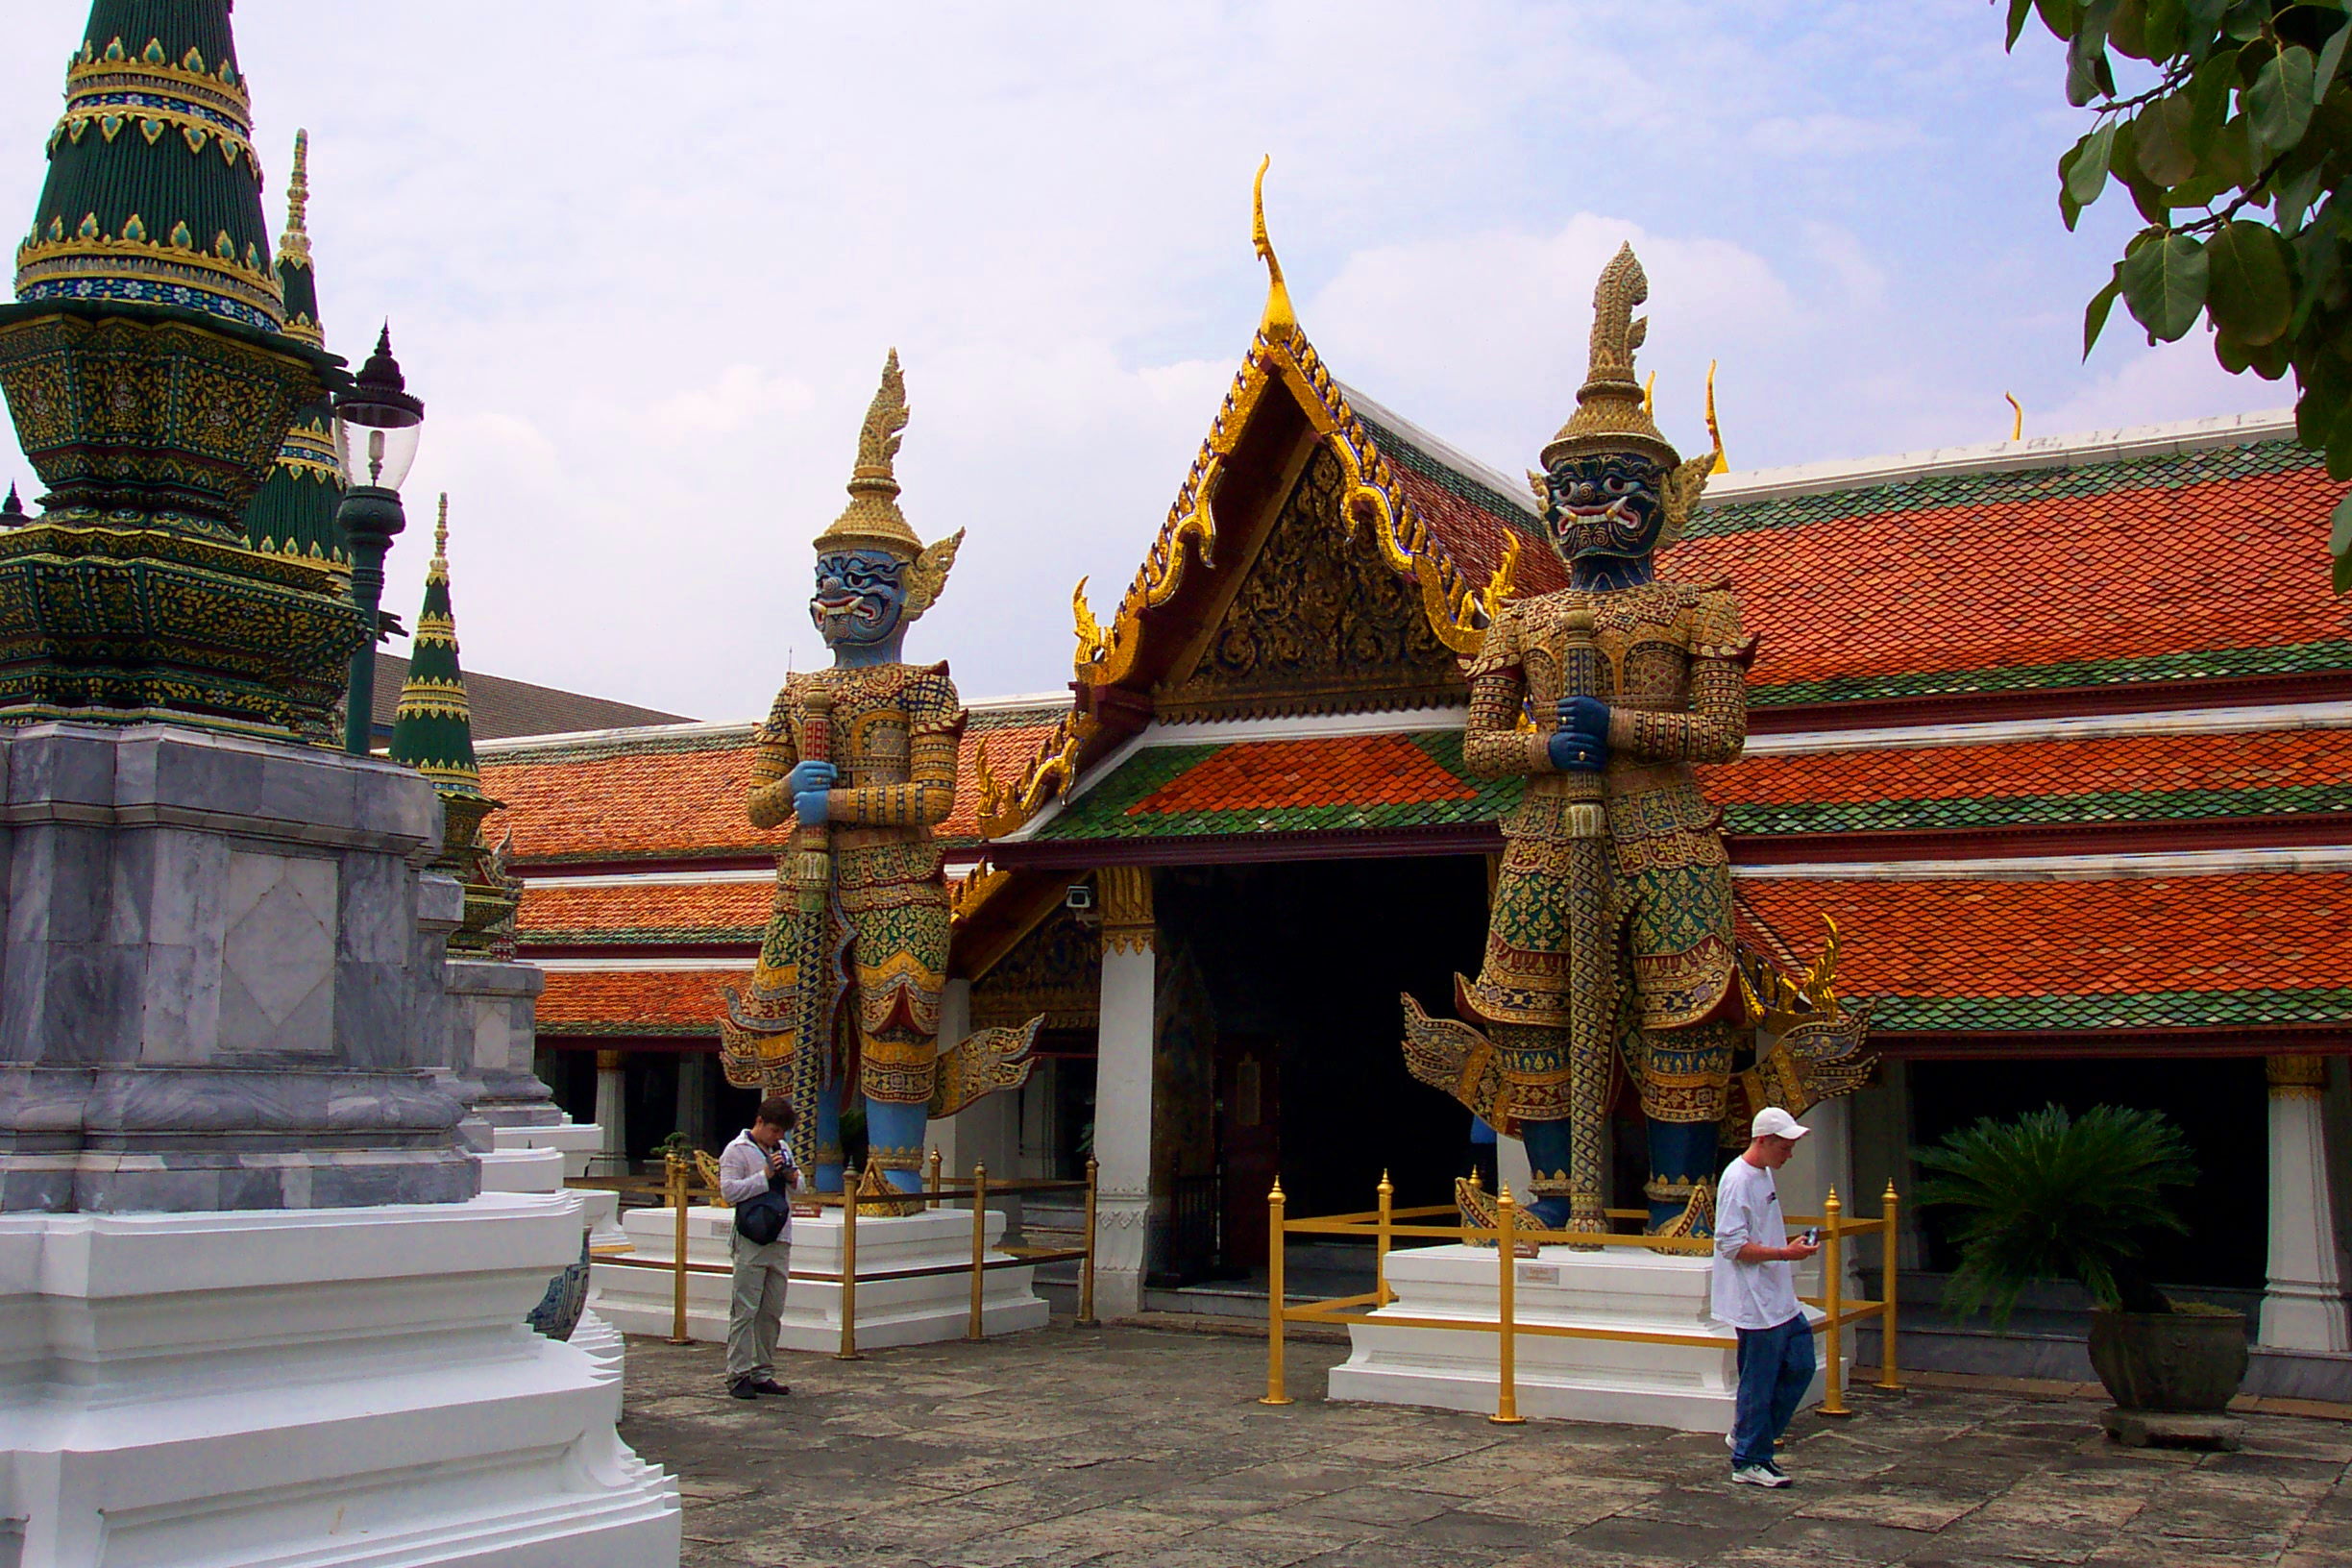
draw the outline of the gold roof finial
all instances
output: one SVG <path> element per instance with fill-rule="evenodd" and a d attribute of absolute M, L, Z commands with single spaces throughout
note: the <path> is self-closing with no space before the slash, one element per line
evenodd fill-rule
<path fill-rule="evenodd" d="M 2013 394 L 2005 392 L 2003 396 L 2013 410 L 2013 427 L 2010 441 L 2015 442 L 2022 439 L 2023 409 L 2021 401 Z"/>
<path fill-rule="evenodd" d="M 428 574 L 436 574 L 446 580 L 448 569 L 447 551 L 449 498 L 447 492 L 441 492 L 438 501 L 438 513 L 435 529 L 433 552 Z"/>
<path fill-rule="evenodd" d="M 288 259 L 306 264 L 310 261 L 309 240 L 306 232 L 306 205 L 309 192 L 306 172 L 307 130 L 298 130 L 287 188 L 287 227 L 279 243 L 280 254 Z"/>
<path fill-rule="evenodd" d="M 1714 459 L 1709 471 L 1710 475 L 1727 473 L 1729 469 L 1718 423 L 1715 394 L 1715 379 L 1718 361 L 1710 360 L 1705 384 L 1705 422 L 1712 445 Z"/>
<path fill-rule="evenodd" d="M 1542 451 L 1542 464 L 1547 471 L 1566 457 L 1607 453 L 1632 453 L 1647 456 L 1670 469 L 1679 464 L 1678 454 L 1656 429 L 1634 373 L 1633 355 L 1645 340 L 1647 322 L 1632 313 L 1647 298 L 1647 278 L 1629 243 L 1608 261 L 1596 286 L 1587 380 L 1578 394 L 1578 409 Z"/>
<path fill-rule="evenodd" d="M 856 463 L 846 487 L 851 499 L 845 510 L 815 541 L 820 553 L 852 550 L 874 550 L 911 561 L 923 548 L 896 503 L 901 489 L 894 476 L 894 459 L 910 418 L 898 358 L 894 347 L 889 353 L 878 388 L 860 431 Z"/>
<path fill-rule="evenodd" d="M 1263 182 L 1271 160 L 1269 154 L 1263 156 L 1255 179 L 1253 192 L 1253 242 L 1257 256 L 1266 264 L 1269 280 L 1268 294 L 1260 324 L 1260 332 L 1270 338 L 1296 329 L 1297 320 L 1280 263 L 1272 247 L 1265 218 L 1263 200 Z"/>

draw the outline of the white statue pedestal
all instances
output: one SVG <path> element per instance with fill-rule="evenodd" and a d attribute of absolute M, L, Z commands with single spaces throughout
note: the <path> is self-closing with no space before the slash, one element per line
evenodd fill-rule
<path fill-rule="evenodd" d="M 637 1458 L 615 1435 L 612 1376 L 579 1349 L 536 1335 L 522 1321 L 555 1272 L 579 1256 L 582 1214 L 570 1195 L 490 1194 L 463 1203 L 229 1212 L 0 1214 L 0 1430 L 8 1433 L 0 1556 L 34 1562 L 405 1564 L 643 1568 L 677 1562 L 681 1524 L 675 1482 Z"/>
<path fill-rule="evenodd" d="M 943 1209 L 908 1216 L 861 1215 L 857 1223 L 856 1339 L 862 1349 L 935 1342 L 964 1337 L 969 1322 L 971 1219 L 967 1211 Z M 625 1333 L 667 1336 L 672 1332 L 675 1210 L 641 1208 L 623 1214 L 623 1226 L 633 1245 L 629 1265 L 600 1258 L 593 1265 L 590 1310 Z M 840 1274 L 842 1216 L 831 1210 L 791 1221 L 792 1271 L 777 1341 L 783 1349 L 830 1353 L 841 1347 L 841 1286 L 836 1281 L 799 1278 L 801 1274 Z M 984 1273 L 983 1332 L 991 1336 L 1046 1326 L 1049 1306 L 1034 1292 L 1032 1268 L 1010 1265 Z M 691 1339 L 723 1343 L 728 1328 L 731 1278 L 726 1272 L 693 1271 L 687 1278 L 687 1335 Z M 729 1267 L 733 1211 L 698 1205 L 687 1210 L 688 1263 Z M 1009 1256 L 993 1249 L 1004 1229 L 1004 1214 L 991 1210 L 986 1222 L 991 1261 Z"/>
<path fill-rule="evenodd" d="M 1709 1317 L 1709 1259 L 1628 1247 L 1587 1253 L 1547 1245 L 1537 1258 L 1516 1261 L 1515 1321 L 1525 1325 L 1565 1325 L 1628 1332 L 1705 1335 L 1707 1345 L 1679 1345 L 1520 1334 L 1515 1339 L 1516 1399 L 1520 1414 L 1728 1433 L 1738 1393 L 1736 1333 Z M 1499 1262 L 1494 1248 L 1446 1245 L 1390 1252 L 1385 1277 L 1397 1299 L 1366 1324 L 1351 1325 L 1352 1355 L 1329 1374 L 1329 1398 L 1492 1413 L 1496 1406 L 1498 1335 L 1493 1332 L 1380 1326 L 1381 1315 L 1454 1319 L 1495 1325 L 1499 1320 Z M 1818 1372 L 1802 1405 L 1819 1404 L 1825 1381 Z"/>

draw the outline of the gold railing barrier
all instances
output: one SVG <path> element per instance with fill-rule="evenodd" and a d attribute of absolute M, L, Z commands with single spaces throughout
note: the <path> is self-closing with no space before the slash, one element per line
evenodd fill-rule
<path fill-rule="evenodd" d="M 1360 1324 L 1495 1334 L 1498 1353 L 1497 1423 L 1516 1423 L 1516 1338 L 1529 1335 L 1723 1349 L 1726 1341 L 1714 1335 L 1519 1322 L 1515 1298 L 1518 1243 L 1638 1248 L 1673 1254 L 1711 1256 L 1715 1243 L 1704 1237 L 1667 1237 L 1614 1231 L 1558 1231 L 1527 1227 L 1507 1188 L 1498 1197 L 1498 1230 L 1421 1223 L 1440 1214 L 1459 1218 L 1455 1204 L 1396 1208 L 1385 1171 L 1372 1211 L 1289 1220 L 1279 1179 L 1269 1192 L 1267 1389 L 1260 1404 L 1290 1405 L 1285 1383 L 1285 1325 L 1294 1323 L 1343 1326 Z M 1825 1337 L 1825 1384 L 1821 1414 L 1845 1417 L 1842 1356 L 1847 1326 L 1875 1317 L 1882 1333 L 1876 1388 L 1900 1390 L 1896 1299 L 1899 1199 L 1891 1180 L 1883 1195 L 1881 1215 L 1874 1219 L 1850 1217 L 1832 1187 L 1820 1215 L 1788 1214 L 1787 1224 L 1820 1230 L 1824 1294 L 1800 1299 L 1822 1310 L 1809 1328 Z M 1387 1255 L 1398 1237 L 1495 1245 L 1498 1256 L 1499 1313 L 1495 1323 L 1399 1314 L 1389 1308 L 1396 1297 L 1387 1285 Z M 1291 1304 L 1285 1289 L 1286 1238 L 1302 1235 L 1367 1237 L 1374 1246 L 1375 1288 L 1368 1293 Z M 1847 1299 L 1842 1270 L 1847 1237 L 1879 1236 L 1884 1262 L 1881 1299 Z M 1612 1221 L 1646 1221 L 1648 1210 L 1609 1209 L 1604 1213 Z"/>
<path fill-rule="evenodd" d="M 859 1281 L 921 1278 L 970 1271 L 971 1277 L 969 1338 L 982 1338 L 985 1271 L 1071 1261 L 1080 1263 L 1078 1325 L 1094 1327 L 1095 1242 L 1098 1164 L 1089 1159 L 1084 1179 L 1005 1183 L 990 1181 L 982 1164 L 970 1179 L 943 1176 L 941 1155 L 930 1150 L 926 1184 L 918 1193 L 866 1193 L 846 1206 L 842 1193 L 796 1194 L 794 1203 L 843 1209 L 843 1267 L 839 1272 L 790 1269 L 789 1280 L 838 1284 L 842 1289 L 843 1321 L 838 1360 L 862 1360 L 855 1338 L 855 1293 Z M 861 1271 L 856 1264 L 857 1213 L 878 1214 L 918 1197 L 926 1210 L 968 1201 L 973 1213 L 973 1248 L 970 1262 L 921 1267 Z M 698 1200 L 717 1204 L 716 1181 L 705 1179 L 693 1158 L 665 1154 L 662 1176 L 570 1179 L 567 1187 L 658 1196 L 674 1216 L 673 1260 L 598 1257 L 598 1265 L 666 1270 L 674 1275 L 672 1344 L 691 1343 L 686 1332 L 687 1277 L 691 1274 L 732 1275 L 732 1263 L 697 1263 L 687 1261 L 687 1209 Z M 987 1199 L 1051 1192 L 1077 1192 L 1083 1197 L 1085 1224 L 1082 1245 L 1058 1249 L 1033 1246 L 1001 1247 L 998 1259 L 985 1256 Z"/>

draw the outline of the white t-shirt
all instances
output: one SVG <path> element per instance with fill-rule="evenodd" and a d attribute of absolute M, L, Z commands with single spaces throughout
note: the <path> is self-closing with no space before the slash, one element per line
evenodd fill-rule
<path fill-rule="evenodd" d="M 1744 1156 L 1732 1160 L 1721 1180 L 1716 1196 L 1715 1234 L 1716 1252 L 1711 1264 L 1711 1312 L 1716 1319 L 1736 1328 L 1758 1330 L 1777 1327 L 1800 1314 L 1793 1262 L 1738 1262 L 1735 1255 L 1749 1242 L 1777 1248 L 1788 1244 L 1788 1235 L 1779 1205 L 1773 1171 L 1751 1164 Z"/>

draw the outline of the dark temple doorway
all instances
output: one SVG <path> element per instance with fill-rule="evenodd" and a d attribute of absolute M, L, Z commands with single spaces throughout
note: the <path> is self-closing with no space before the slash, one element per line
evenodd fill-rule
<path fill-rule="evenodd" d="M 1155 1119 L 1191 1117 L 1215 1150 L 1223 1260 L 1228 1265 L 1263 1262 L 1267 1187 L 1278 1172 L 1293 1217 L 1371 1209 L 1384 1168 L 1394 1182 L 1398 1206 L 1448 1202 L 1467 1154 L 1469 1115 L 1447 1096 L 1409 1078 L 1401 1052 L 1400 992 L 1410 991 L 1431 1012 L 1451 1014 L 1454 973 L 1476 972 L 1488 911 L 1485 857 L 1464 856 L 1173 869 L 1158 873 L 1160 928 L 1198 977 L 1197 992 L 1211 1014 L 1213 1071 L 1200 1075 L 1213 1103 L 1199 1107 L 1161 1106 Z"/>

